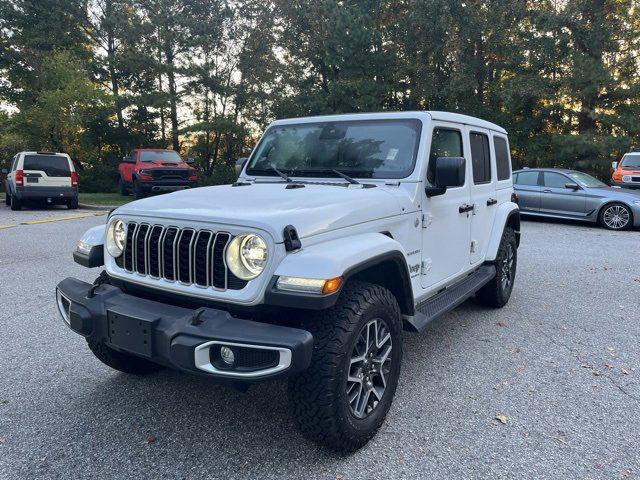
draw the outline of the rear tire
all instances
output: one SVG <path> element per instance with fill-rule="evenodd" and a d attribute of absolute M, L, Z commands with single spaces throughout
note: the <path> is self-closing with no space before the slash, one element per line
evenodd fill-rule
<path fill-rule="evenodd" d="M 16 211 L 17 211 L 21 210 L 22 206 L 22 204 L 20 200 L 13 196 L 12 196 L 10 201 L 11 209 L 11 210 Z"/>
<path fill-rule="evenodd" d="M 78 205 L 78 200 L 77 198 L 68 201 L 67 204 L 68 209 L 78 209 L 79 203 Z"/>
<path fill-rule="evenodd" d="M 104 364 L 114 369 L 125 373 L 137 375 L 148 375 L 162 370 L 164 367 L 137 356 L 122 352 L 116 351 L 102 342 L 94 341 L 87 338 L 87 344 L 94 355 Z"/>
<path fill-rule="evenodd" d="M 399 377 L 402 358 L 402 324 L 400 311 L 397 301 L 390 291 L 380 286 L 362 282 L 352 282 L 345 286 L 335 306 L 311 318 L 303 326 L 313 334 L 314 344 L 311 365 L 307 370 L 289 380 L 288 393 L 297 425 L 303 435 L 313 441 L 340 452 L 351 452 L 363 446 L 374 436 L 382 424 L 391 405 Z"/>
<path fill-rule="evenodd" d="M 599 224 L 606 229 L 622 231 L 630 228 L 633 223 L 633 218 L 631 210 L 625 205 L 621 203 L 612 203 L 604 206 L 599 212 L 598 219 Z"/>
<path fill-rule="evenodd" d="M 504 231 L 495 261 L 496 271 L 496 276 L 476 293 L 476 299 L 484 305 L 496 308 L 501 308 L 506 305 L 511 295 L 515 279 L 517 264 L 517 243 L 514 230 L 507 226 Z"/>
<path fill-rule="evenodd" d="M 10 206 L 11 204 L 11 197 L 9 193 L 10 192 L 5 192 L 5 204 L 6 206 Z"/>

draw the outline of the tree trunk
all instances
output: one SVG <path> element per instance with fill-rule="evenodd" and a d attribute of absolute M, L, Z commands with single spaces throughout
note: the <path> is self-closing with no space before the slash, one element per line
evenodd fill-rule
<path fill-rule="evenodd" d="M 167 64 L 167 74 L 169 95 L 172 147 L 175 151 L 179 151 L 180 148 L 178 132 L 177 105 L 177 91 L 175 74 L 174 55 L 173 48 L 168 37 L 165 40 L 165 56 Z"/>

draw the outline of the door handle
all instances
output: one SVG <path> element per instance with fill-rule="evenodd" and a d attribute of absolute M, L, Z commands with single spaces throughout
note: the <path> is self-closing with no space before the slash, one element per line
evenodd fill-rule
<path fill-rule="evenodd" d="M 489 198 L 486 203 L 487 206 L 491 206 L 496 204 L 498 203 L 497 199 L 493 198 Z"/>
<path fill-rule="evenodd" d="M 542 193 L 552 193 L 552 190 L 548 189 L 544 189 L 546 190 L 542 190 Z"/>
<path fill-rule="evenodd" d="M 464 204 L 459 207 L 459 213 L 466 213 L 474 210 L 474 206 L 472 205 Z"/>

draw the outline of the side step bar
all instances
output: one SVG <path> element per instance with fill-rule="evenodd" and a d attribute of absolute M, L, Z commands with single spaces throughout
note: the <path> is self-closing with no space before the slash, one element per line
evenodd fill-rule
<path fill-rule="evenodd" d="M 453 309 L 475 294 L 478 290 L 494 278 L 496 274 L 496 269 L 494 265 L 484 265 L 457 283 L 446 288 L 416 306 L 416 314 L 412 317 L 405 317 L 405 324 L 410 330 L 421 332 L 425 330 L 429 323 Z"/>

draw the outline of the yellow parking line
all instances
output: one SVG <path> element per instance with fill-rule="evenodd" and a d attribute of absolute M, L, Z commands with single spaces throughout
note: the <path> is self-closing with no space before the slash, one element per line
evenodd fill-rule
<path fill-rule="evenodd" d="M 14 227 L 19 226 L 16 224 L 7 224 L 1 225 L 0 223 L 0 229 L 5 229 Z"/>
<path fill-rule="evenodd" d="M 41 219 L 25 221 L 20 223 L 22 225 L 28 225 L 44 223 L 63 221 L 70 220 L 78 219 L 96 216 L 100 216 L 104 215 L 109 212 L 92 212 L 92 213 L 73 215 L 74 216 L 56 217 L 45 219 Z"/>

